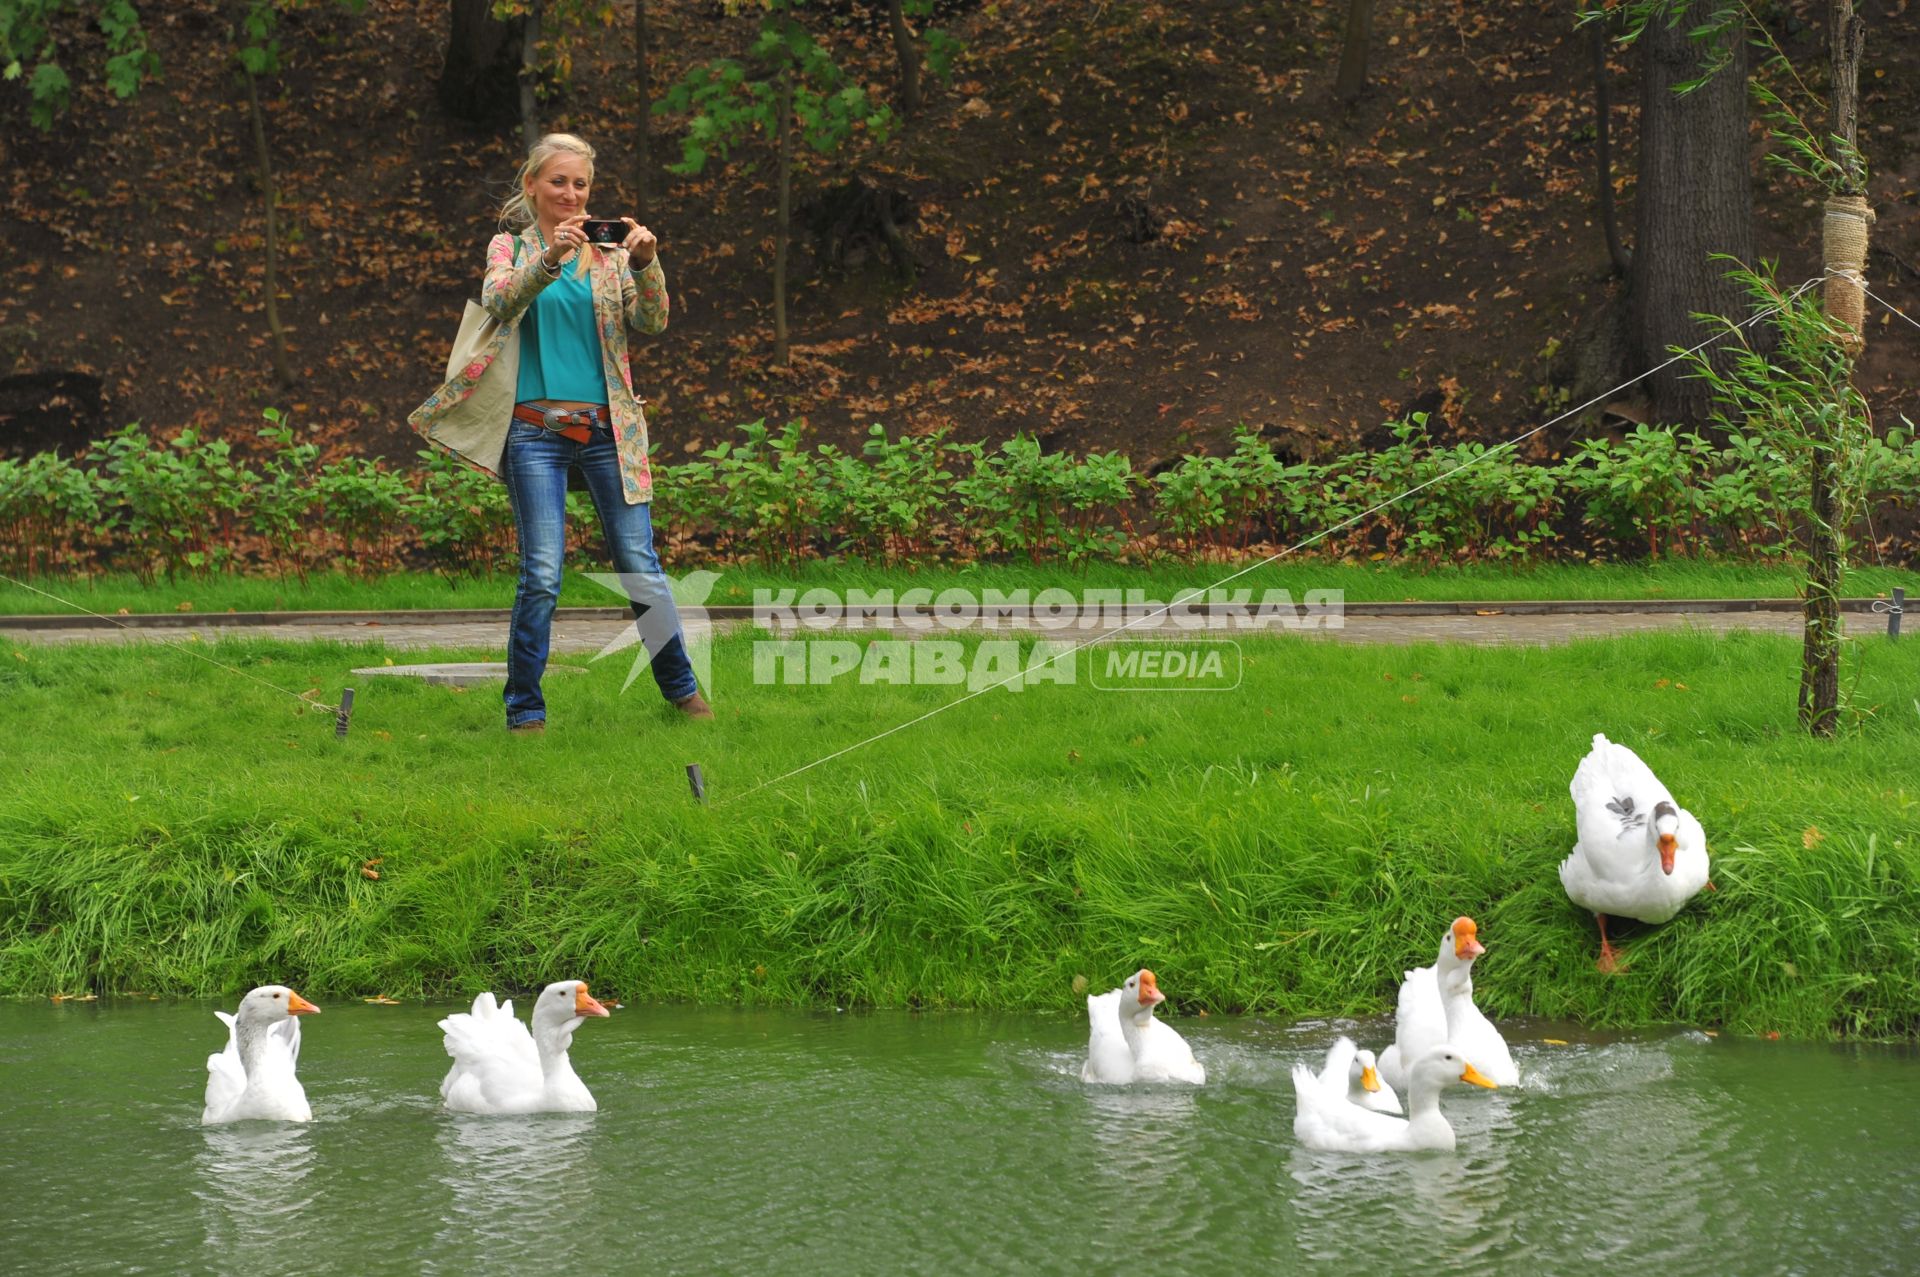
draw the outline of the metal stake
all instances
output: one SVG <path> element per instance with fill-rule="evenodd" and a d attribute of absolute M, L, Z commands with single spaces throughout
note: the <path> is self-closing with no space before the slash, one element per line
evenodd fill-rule
<path fill-rule="evenodd" d="M 698 802 L 705 804 L 705 786 L 701 766 L 696 763 L 686 765 L 686 771 L 694 799 Z"/>
<path fill-rule="evenodd" d="M 354 688 L 345 688 L 343 693 L 336 717 L 335 731 L 337 739 L 345 739 L 348 734 L 354 696 Z"/>

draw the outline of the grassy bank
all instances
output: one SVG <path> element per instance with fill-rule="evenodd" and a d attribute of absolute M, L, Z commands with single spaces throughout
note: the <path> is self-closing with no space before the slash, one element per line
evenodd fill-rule
<path fill-rule="evenodd" d="M 1703 598 L 1794 597 L 1803 577 L 1791 567 L 1689 560 L 1631 564 L 1550 564 L 1530 568 L 1481 565 L 1424 569 L 1398 564 L 1357 564 L 1288 558 L 1234 579 L 1230 589 L 1288 589 L 1297 601 L 1307 589 L 1340 589 L 1352 601 Z M 31 579 L 31 585 L 97 613 L 200 611 L 351 610 L 509 607 L 515 582 L 507 575 L 446 577 L 418 571 L 362 579 L 338 573 L 312 574 L 308 579 L 228 575 L 143 583 L 129 574 Z M 909 568 L 850 562 L 806 562 L 782 571 L 747 565 L 719 567 L 711 603 L 752 603 L 755 590 L 812 587 L 878 589 L 1047 589 L 1134 588 L 1159 592 L 1156 597 L 1207 586 L 1255 563 L 1173 562 L 1140 567 L 1106 564 L 1081 568 L 1003 564 Z M 1868 567 L 1850 572 L 1844 589 L 1851 595 L 1885 594 L 1897 585 L 1920 594 L 1920 572 Z M 0 614 L 56 614 L 72 610 L 43 594 L 0 579 Z M 565 606 L 617 606 L 619 597 L 579 573 L 569 573 L 560 603 Z M 669 563 L 678 576 L 701 568 L 697 563 Z"/>
<path fill-rule="evenodd" d="M 1794 640 L 1674 633 L 1535 650 L 1349 647 L 1286 639 L 1243 641 L 1246 680 L 1236 694 L 1106 694 L 1087 684 L 994 692 L 782 784 L 752 787 L 958 696 L 947 687 L 754 687 L 746 636 L 715 649 L 716 724 L 678 722 L 616 659 L 551 684 L 552 728 L 543 738 L 505 735 L 496 691 L 364 685 L 350 741 L 284 693 L 179 654 L 145 647 L 0 647 L 8 764 L 0 773 L 0 993 L 231 992 L 271 977 L 326 996 L 456 994 L 580 974 L 623 998 L 1077 1009 L 1076 976 L 1102 986 L 1147 963 L 1180 1008 L 1339 1016 L 1389 1010 L 1401 969 L 1428 960 L 1447 919 L 1471 912 L 1488 947 L 1476 988 L 1490 1012 L 1572 1017 L 1603 1027 L 1679 1021 L 1795 1036 L 1914 1036 L 1920 1024 L 1920 643 L 1857 645 L 1847 677 L 1862 711 L 1837 742 L 1811 742 L 1793 730 Z M 1554 871 L 1573 838 L 1567 780 L 1595 729 L 1639 748 L 1710 831 L 1717 888 L 1664 928 L 1623 927 L 1631 971 L 1610 979 L 1596 973 L 1593 922 L 1565 900 Z M 233 643 L 210 652 L 282 687 L 336 693 L 348 665 L 380 660 L 378 649 Z M 694 806 L 682 770 L 703 763 L 715 803 Z"/>

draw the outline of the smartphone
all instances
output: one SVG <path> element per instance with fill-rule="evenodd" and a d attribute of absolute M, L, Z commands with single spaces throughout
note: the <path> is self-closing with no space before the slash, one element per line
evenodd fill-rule
<path fill-rule="evenodd" d="M 589 242 L 599 245 L 618 246 L 623 243 L 629 231 L 627 224 L 623 221 L 616 219 L 587 219 L 582 223 L 583 232 Z"/>

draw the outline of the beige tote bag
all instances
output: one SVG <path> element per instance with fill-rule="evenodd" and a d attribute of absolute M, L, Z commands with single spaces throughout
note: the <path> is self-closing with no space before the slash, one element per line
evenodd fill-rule
<path fill-rule="evenodd" d="M 465 400 L 446 413 L 427 430 L 426 439 L 463 460 L 498 476 L 517 392 L 519 336 L 517 321 Z M 462 320 L 448 359 L 444 383 L 452 383 L 497 340 L 506 325 L 476 301 L 469 299 L 465 304 Z"/>

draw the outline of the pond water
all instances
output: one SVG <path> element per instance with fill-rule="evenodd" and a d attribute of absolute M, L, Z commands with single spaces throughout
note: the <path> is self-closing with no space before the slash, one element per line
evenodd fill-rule
<path fill-rule="evenodd" d="M 1066 1018 L 630 1007 L 581 1027 L 572 1058 L 601 1105 L 597 1115 L 474 1119 L 438 1111 L 440 1007 L 333 1004 L 306 1024 L 301 1071 L 316 1117 L 310 1125 L 198 1126 L 206 1054 L 225 1042 L 208 1005 L 128 1002 L 0 1007 L 0 1268 L 23 1273 L 176 1272 L 331 1274 L 1090 1272 L 1242 1273 L 1340 1265 L 1351 1272 L 1619 1270 L 1656 1263 L 1673 1272 L 1912 1272 L 1920 1249 L 1920 1057 L 1908 1049 L 1753 1043 L 1676 1030 L 1608 1040 L 1540 1024 L 1510 1032 L 1526 1085 L 1493 1093 L 1456 1087 L 1442 1101 L 1460 1136 L 1458 1153 L 1363 1157 L 1307 1152 L 1293 1142 L 1290 1064 L 1322 1054 L 1335 1028 L 1222 1018 L 1179 1022 L 1211 1074 L 1206 1088 L 1104 1089 L 1078 1082 L 1085 1028 Z M 1390 1025 L 1357 1025 L 1362 1044 L 1384 1045 Z"/>

